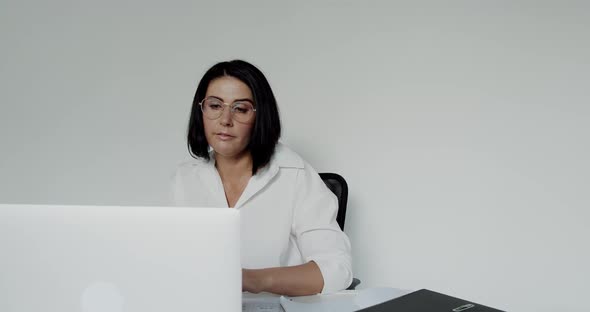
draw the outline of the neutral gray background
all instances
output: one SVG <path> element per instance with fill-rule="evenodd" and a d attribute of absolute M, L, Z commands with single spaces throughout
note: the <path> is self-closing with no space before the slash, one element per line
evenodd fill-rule
<path fill-rule="evenodd" d="M 0 0 L 0 203 L 30 203 L 153 205 L 165 204 L 169 180 L 176 164 L 187 157 L 184 136 L 189 110 L 197 82 L 206 69 L 218 61 L 242 57 L 264 70 L 279 102 L 284 128 L 283 140 L 319 170 L 340 172 L 349 181 L 350 195 L 347 231 L 353 244 L 355 275 L 363 280 L 363 287 L 386 286 L 415 289 L 428 288 L 512 311 L 589 311 L 590 271 L 590 196 L 589 84 L 590 78 L 590 3 L 582 1 L 455 1 L 451 2 L 353 1 L 318 1 L 303 3 L 272 1 L 30 1 Z"/>

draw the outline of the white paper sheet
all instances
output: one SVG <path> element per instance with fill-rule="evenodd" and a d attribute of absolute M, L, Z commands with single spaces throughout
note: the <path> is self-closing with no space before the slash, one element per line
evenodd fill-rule
<path fill-rule="evenodd" d="M 343 312 L 352 312 L 390 300 L 412 292 L 407 290 L 392 288 L 370 288 L 357 291 L 344 291 L 333 294 L 297 297 L 280 297 L 280 303 L 286 312 L 330 312 L 334 311 Z"/>

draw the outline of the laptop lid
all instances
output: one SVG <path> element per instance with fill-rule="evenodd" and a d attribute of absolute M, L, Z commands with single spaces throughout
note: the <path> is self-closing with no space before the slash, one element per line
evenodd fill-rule
<path fill-rule="evenodd" d="M 241 274 L 239 236 L 239 211 L 232 209 L 164 207 L 149 207 L 0 205 L 0 311 L 120 312 L 175 311 L 241 311 Z"/>
<path fill-rule="evenodd" d="M 503 311 L 492 308 L 486 306 L 450 296 L 425 289 L 422 289 L 386 302 L 358 311 L 361 312 L 390 312 L 394 311 L 415 312 L 503 312 Z"/>

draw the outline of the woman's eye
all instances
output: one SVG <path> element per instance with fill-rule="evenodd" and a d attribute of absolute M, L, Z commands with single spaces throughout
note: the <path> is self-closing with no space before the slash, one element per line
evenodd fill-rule
<path fill-rule="evenodd" d="M 245 103 L 235 103 L 233 107 L 234 112 L 242 114 L 247 114 L 250 110 L 251 109 L 249 104 Z"/>
<path fill-rule="evenodd" d="M 222 109 L 222 105 L 217 103 L 209 103 L 208 106 L 210 109 L 215 110 L 220 110 Z"/>

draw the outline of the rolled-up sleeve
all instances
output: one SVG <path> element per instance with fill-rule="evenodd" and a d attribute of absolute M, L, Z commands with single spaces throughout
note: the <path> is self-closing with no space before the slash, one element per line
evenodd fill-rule
<path fill-rule="evenodd" d="M 294 210 L 293 231 L 303 258 L 305 262 L 314 261 L 318 266 L 322 274 L 324 281 L 323 293 L 330 293 L 345 289 L 349 286 L 353 278 L 352 269 L 351 248 L 349 239 L 336 222 L 338 203 L 336 196 L 328 189 L 317 173 L 308 163 L 299 171 L 296 184 L 297 191 Z"/>

